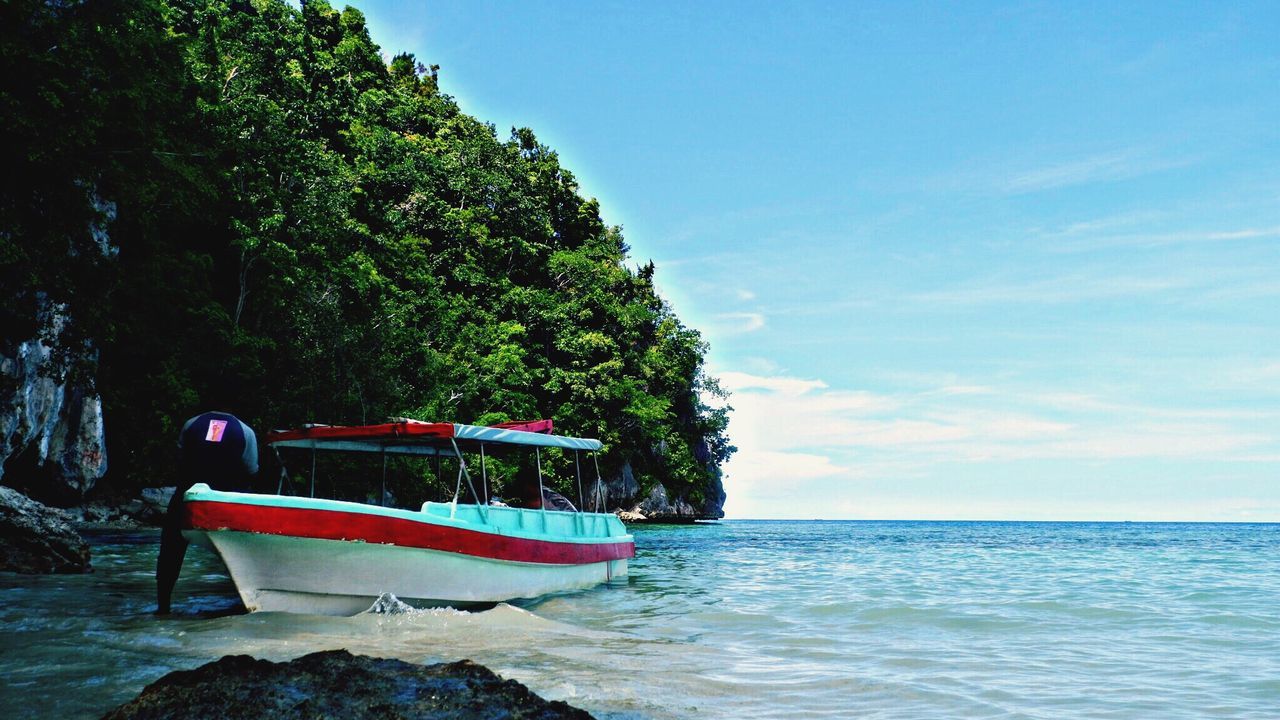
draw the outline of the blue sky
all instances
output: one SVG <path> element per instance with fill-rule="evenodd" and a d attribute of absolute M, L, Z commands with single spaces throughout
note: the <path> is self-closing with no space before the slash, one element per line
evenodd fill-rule
<path fill-rule="evenodd" d="M 710 342 L 709 366 L 733 392 L 731 434 L 740 451 L 726 470 L 729 517 L 1280 521 L 1280 41 L 1280 6 L 1273 3 L 778 3 L 402 3 L 359 2 L 382 49 L 439 64 L 442 89 L 505 136 L 512 126 L 531 126 L 602 204 L 607 221 L 623 226 L 635 261 L 655 260 L 662 294 Z"/>

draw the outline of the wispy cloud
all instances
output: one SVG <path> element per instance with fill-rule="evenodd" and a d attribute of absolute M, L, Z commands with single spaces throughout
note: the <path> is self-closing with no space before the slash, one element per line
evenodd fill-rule
<path fill-rule="evenodd" d="M 1241 463 L 1280 452 L 1280 441 L 1259 428 L 1280 420 L 1280 414 L 1233 408 L 1176 408 L 1112 401 L 1087 394 L 1010 392 L 983 385 L 949 385 L 917 391 L 886 394 L 832 388 L 822 380 L 723 371 L 720 375 L 724 387 L 732 392 L 730 433 L 741 452 L 728 466 L 729 480 L 745 476 L 749 485 L 765 478 L 789 478 L 794 481 L 831 476 L 854 477 L 848 459 L 858 455 L 858 476 L 866 477 L 866 461 L 881 469 L 889 462 L 900 468 L 951 463 L 1013 462 L 1031 460 L 1111 461 L 1138 458 L 1170 460 L 1194 459 Z"/>
<path fill-rule="evenodd" d="M 1092 183 L 1121 181 L 1192 164 L 1193 160 L 1186 158 L 1164 158 L 1133 150 L 1125 149 L 1011 172 L 1000 186 L 1003 191 L 1010 194 L 1030 193 Z"/>
<path fill-rule="evenodd" d="M 974 305 L 1005 303 L 1037 303 L 1050 304 L 1102 300 L 1138 296 L 1147 296 L 1195 287 L 1205 281 L 1203 277 L 1179 276 L 1162 277 L 1130 275 L 1096 276 L 1080 273 L 1027 282 L 1004 282 L 997 280 L 986 283 L 916 294 L 909 299 L 925 304 Z"/>
<path fill-rule="evenodd" d="M 1226 522 L 1269 522 L 1280 516 L 1280 504 L 1249 497 L 1233 497 L 1203 501 L 1172 500 L 1161 498 L 1119 501 L 1112 499 L 1102 504 L 1096 501 L 1060 499 L 1050 504 L 1019 498 L 993 500 L 961 497 L 941 500 L 864 494 L 833 497 L 825 506 L 832 516 L 852 519 L 997 520 L 1013 517 L 1033 521 L 1114 521 L 1163 522 L 1192 520 Z M 753 515 L 747 517 L 768 516 L 768 506 L 760 506 Z M 797 513 L 798 518 L 808 517 Z"/>
<path fill-rule="evenodd" d="M 1002 189 L 1011 193 L 1030 192 L 1080 184 L 1100 180 L 1112 180 L 1133 175 L 1128 153 L 1121 152 L 1100 155 L 1044 167 L 1014 172 L 1005 182 Z"/>
<path fill-rule="evenodd" d="M 1146 232 L 1111 233 L 1072 229 L 1056 234 L 1061 240 L 1054 243 L 1050 249 L 1057 252 L 1089 252 L 1122 248 L 1157 248 L 1180 245 L 1218 244 L 1280 238 L 1280 225 L 1275 226 L 1247 227 L 1211 230 L 1191 230 L 1171 232 L 1150 231 Z"/>
<path fill-rule="evenodd" d="M 1004 157 L 983 158 L 964 166 L 926 180 L 922 183 L 927 189 L 954 192 L 1007 195 L 1021 195 L 1087 185 L 1120 182 L 1193 165 L 1199 162 L 1199 158 L 1170 154 L 1158 148 L 1136 147 L 1122 147 L 1089 153 L 1065 152 L 1059 149 L 1024 148 L 1016 154 Z M 1043 160 L 1054 155 L 1057 159 Z"/>
<path fill-rule="evenodd" d="M 765 314 L 753 312 L 733 312 L 731 313 L 721 313 L 711 316 L 714 324 L 709 330 L 712 334 L 723 335 L 733 335 L 749 333 L 762 329 L 766 324 Z"/>
<path fill-rule="evenodd" d="M 744 372 L 732 371 L 724 371 L 718 375 L 721 385 L 728 391 L 764 390 L 792 397 L 806 394 L 812 390 L 827 388 L 827 384 L 820 380 L 808 380 L 785 376 L 762 376 Z"/>

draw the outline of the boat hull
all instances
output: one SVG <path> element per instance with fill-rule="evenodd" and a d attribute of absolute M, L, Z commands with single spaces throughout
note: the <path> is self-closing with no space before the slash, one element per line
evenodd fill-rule
<path fill-rule="evenodd" d="M 592 587 L 627 575 L 628 559 L 634 556 L 634 541 L 615 516 L 426 503 L 420 511 L 398 510 L 330 500 L 218 492 L 198 484 L 185 494 L 187 523 L 184 533 L 191 542 L 208 547 L 221 557 L 248 610 L 347 615 L 367 610 L 384 592 L 418 606 L 486 604 Z"/>
<path fill-rule="evenodd" d="M 354 541 L 318 539 L 224 530 L 216 531 L 187 531 L 190 538 L 212 548 L 223 560 L 246 608 L 251 611 L 272 611 L 350 616 L 368 609 L 382 593 L 391 593 L 401 600 L 418 607 L 475 605 L 588 588 L 627 575 L 627 558 L 586 564 L 554 565 L 485 559 L 449 552 Z"/>

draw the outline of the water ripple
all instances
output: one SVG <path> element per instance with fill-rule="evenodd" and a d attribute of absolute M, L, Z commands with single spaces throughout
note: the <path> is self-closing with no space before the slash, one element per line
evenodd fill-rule
<path fill-rule="evenodd" d="M 1139 718 L 1275 718 L 1280 697 L 1280 527 L 1272 525 L 732 522 L 712 526 L 636 528 L 639 553 L 627 583 L 479 611 L 415 610 L 337 618 L 242 612 L 218 559 L 193 547 L 170 618 L 152 617 L 155 536 L 142 533 L 94 537 L 95 573 L 88 576 L 0 577 L 0 703 L 15 717 L 96 717 L 166 672 L 237 652 L 278 660 L 329 647 L 426 663 L 470 657 L 551 697 L 585 707 L 601 718 Z"/>

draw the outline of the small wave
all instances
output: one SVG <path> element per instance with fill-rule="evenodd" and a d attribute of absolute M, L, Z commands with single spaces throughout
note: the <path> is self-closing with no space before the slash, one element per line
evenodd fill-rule
<path fill-rule="evenodd" d="M 416 609 L 400 600 L 393 594 L 389 592 L 383 592 L 363 614 L 375 614 L 396 615 L 415 612 Z"/>
<path fill-rule="evenodd" d="M 506 607 L 524 614 L 530 614 L 525 611 L 519 610 L 503 603 L 468 606 L 460 608 L 449 605 L 433 605 L 420 607 L 404 602 L 391 592 L 383 592 L 374 601 L 369 608 L 356 615 L 355 617 L 373 615 L 402 615 L 414 617 L 459 617 L 476 618 L 493 615 L 502 608 Z"/>

